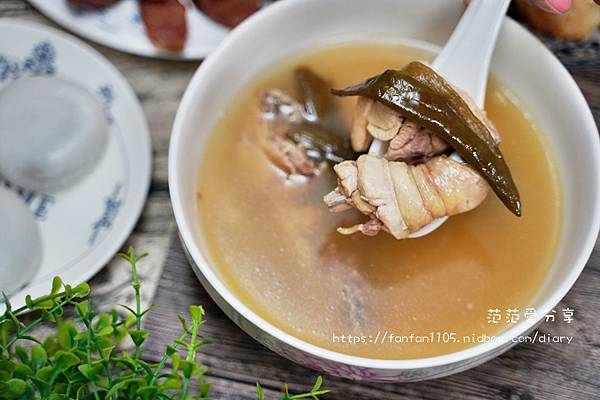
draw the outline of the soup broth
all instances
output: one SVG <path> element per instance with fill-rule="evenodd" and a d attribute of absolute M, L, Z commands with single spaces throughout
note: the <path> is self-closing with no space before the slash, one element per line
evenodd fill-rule
<path fill-rule="evenodd" d="M 561 192 L 552 158 L 535 125 L 528 117 L 524 107 L 504 85 L 491 80 L 486 99 L 486 112 L 502 135 L 501 147 L 521 193 L 523 216 L 518 218 L 511 214 L 491 191 L 482 205 L 470 212 L 452 217 L 436 231 L 419 239 L 397 240 L 384 232 L 372 238 L 361 235 L 341 236 L 335 228 L 367 219 L 354 211 L 337 214 L 329 213 L 322 197 L 336 186 L 335 174 L 328 168 L 319 176 L 304 180 L 286 180 L 282 173 L 272 166 L 260 147 L 250 138 L 257 129 L 260 93 L 267 88 L 280 88 L 294 94 L 292 72 L 296 66 L 308 66 L 339 89 L 391 68 L 397 69 L 415 59 L 431 59 L 430 54 L 393 44 L 353 43 L 323 48 L 280 63 L 257 78 L 227 107 L 215 125 L 200 166 L 198 182 L 198 211 L 203 234 L 202 241 L 209 260 L 235 295 L 257 314 L 281 330 L 320 347 L 351 355 L 382 359 L 412 359 L 444 354 L 475 345 L 482 335 L 495 335 L 510 325 L 511 308 L 519 310 L 521 316 L 540 286 L 553 258 L 562 219 Z M 345 115 L 345 124 L 349 127 L 355 98 L 338 99 Z"/>

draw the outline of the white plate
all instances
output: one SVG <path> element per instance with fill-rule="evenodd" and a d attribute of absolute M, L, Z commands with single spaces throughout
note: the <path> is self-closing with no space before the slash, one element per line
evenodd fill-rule
<path fill-rule="evenodd" d="M 11 39 L 0 41 L 0 90 L 14 80 L 34 75 L 48 75 L 62 77 L 80 84 L 92 91 L 103 104 L 110 130 L 108 149 L 99 164 L 91 173 L 73 187 L 54 193 L 40 193 L 16 188 L 0 176 L 0 185 L 5 185 L 16 191 L 30 208 L 40 226 L 44 250 L 41 268 L 31 282 L 19 292 L 11 295 L 13 306 L 22 306 L 25 294 L 36 296 L 47 293 L 52 278 L 58 274 L 68 283 L 77 284 L 88 280 L 110 260 L 129 236 L 142 210 L 148 191 L 151 174 L 151 142 L 145 117 L 134 93 L 120 73 L 100 54 L 81 41 L 59 31 L 36 24 L 4 19 L 0 21 L 0 37 Z"/>
<path fill-rule="evenodd" d="M 229 29 L 213 21 L 202 13 L 193 4 L 187 7 L 188 38 L 185 48 L 180 52 L 175 53 L 162 51 L 156 48 L 148 38 L 145 32 L 140 16 L 138 6 L 138 0 L 122 0 L 116 4 L 103 10 L 75 11 L 67 5 L 67 0 L 28 0 L 34 7 L 59 24 L 83 37 L 109 47 L 126 52 L 138 55 L 156 58 L 183 59 L 194 60 L 203 59 L 221 42 L 228 33 Z"/>

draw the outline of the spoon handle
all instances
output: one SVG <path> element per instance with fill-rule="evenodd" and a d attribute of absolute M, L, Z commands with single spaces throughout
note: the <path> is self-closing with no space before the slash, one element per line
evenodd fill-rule
<path fill-rule="evenodd" d="M 502 21 L 510 4 L 510 0 L 472 0 L 444 48 L 432 64 L 433 68 L 448 81 L 471 96 L 477 106 L 483 108 L 490 62 Z"/>

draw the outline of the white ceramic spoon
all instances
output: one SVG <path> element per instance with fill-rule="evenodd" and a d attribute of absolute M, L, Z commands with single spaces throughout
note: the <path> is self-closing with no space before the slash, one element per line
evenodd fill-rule
<path fill-rule="evenodd" d="M 454 86 L 460 88 L 470 96 L 478 107 L 483 108 L 485 97 L 487 81 L 491 58 L 502 21 L 510 4 L 510 0 L 472 0 L 444 48 L 432 64 L 432 68 Z M 410 239 L 427 235 L 442 225 L 449 217 L 442 217 L 434 220 L 428 225 L 409 235 Z M 369 149 L 369 154 L 382 156 L 385 151 L 385 143 L 379 140 L 374 140 Z M 457 160 L 462 160 L 456 152 L 450 156 Z"/>

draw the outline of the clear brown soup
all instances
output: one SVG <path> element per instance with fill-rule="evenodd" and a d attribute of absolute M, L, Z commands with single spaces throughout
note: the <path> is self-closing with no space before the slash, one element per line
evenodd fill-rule
<path fill-rule="evenodd" d="M 266 71 L 241 92 L 217 121 L 200 167 L 198 183 L 198 212 L 203 233 L 203 243 L 212 264 L 229 287 L 251 310 L 280 329 L 312 344 L 351 355 L 382 359 L 411 359 L 444 354 L 472 346 L 463 336 L 495 335 L 507 327 L 505 309 L 524 309 L 540 287 L 554 255 L 562 219 L 561 191 L 552 157 L 535 125 L 527 116 L 526 109 L 504 85 L 491 81 L 486 100 L 486 112 L 501 132 L 503 141 L 501 146 L 520 190 L 524 215 L 519 219 L 511 214 L 492 193 L 480 207 L 468 213 L 450 218 L 440 229 L 423 238 L 399 241 L 384 233 L 374 237 L 339 235 L 334 228 L 363 218 L 352 212 L 331 215 L 321 198 L 336 185 L 331 170 L 307 182 L 287 181 L 270 164 L 258 146 L 248 139 L 256 128 L 258 113 L 258 95 L 263 89 L 275 87 L 293 91 L 292 70 L 299 65 L 309 66 L 331 82 L 333 87 L 344 87 L 390 68 L 398 68 L 415 59 L 431 59 L 429 55 L 417 50 L 390 44 L 354 43 L 323 48 L 288 60 Z M 419 343 L 395 340 L 381 343 L 381 336 L 386 333 L 399 336 L 434 335 L 433 341 Z M 487 323 L 488 309 L 502 310 L 502 321 L 498 324 Z M 346 122 L 349 126 L 354 99 L 344 99 L 339 101 L 346 111 Z M 342 343 L 341 335 L 361 337 L 360 343 Z M 458 342 L 446 339 L 454 332 Z M 379 344 L 373 343 L 379 331 Z"/>

